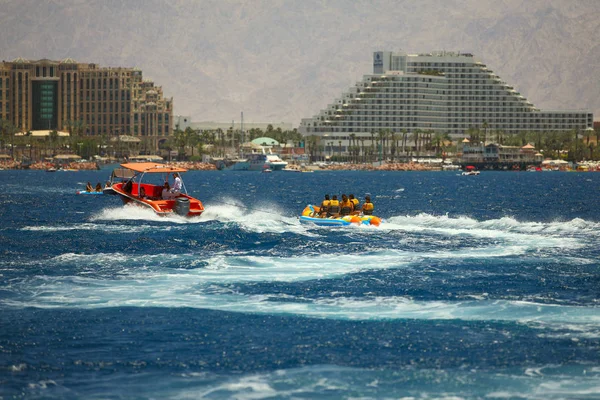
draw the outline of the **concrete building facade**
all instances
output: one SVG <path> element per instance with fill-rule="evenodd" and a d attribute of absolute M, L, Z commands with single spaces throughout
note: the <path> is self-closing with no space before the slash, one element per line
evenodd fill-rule
<path fill-rule="evenodd" d="M 563 131 L 575 129 L 584 130 L 593 126 L 593 114 L 585 111 L 543 111 L 538 109 L 471 54 L 448 52 L 441 52 L 416 55 L 379 51 L 373 55 L 373 74 L 364 76 L 362 80 L 313 117 L 301 120 L 299 131 L 304 135 L 316 135 L 336 142 L 341 139 L 346 146 L 350 135 L 371 141 L 372 135 L 386 129 L 394 133 L 430 132 L 446 133 L 455 138 L 464 137 L 469 129 L 476 128 L 512 134 L 525 131 Z"/>
<path fill-rule="evenodd" d="M 172 130 L 173 98 L 164 98 L 161 87 L 156 87 L 152 81 L 143 79 L 141 70 L 134 68 L 113 68 L 99 67 L 95 64 L 78 63 L 69 58 L 59 61 L 45 59 L 34 61 L 19 58 L 9 62 L 0 62 L 0 118 L 9 121 L 20 131 L 57 129 L 92 136 L 106 136 L 131 135 L 147 141 L 149 146 L 157 147 L 159 141 L 166 139 Z"/>

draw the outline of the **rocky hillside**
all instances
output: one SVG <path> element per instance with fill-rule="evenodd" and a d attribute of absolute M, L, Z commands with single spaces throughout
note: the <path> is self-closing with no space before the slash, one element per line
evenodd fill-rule
<path fill-rule="evenodd" d="M 301 118 L 312 116 L 371 70 L 372 52 L 376 50 L 403 50 L 409 52 L 422 52 L 434 50 L 457 50 L 471 52 L 537 106 L 544 109 L 588 109 L 600 120 L 600 81 L 598 71 L 600 64 L 600 2 L 596 0 L 565 1 L 561 0 L 351 0 L 272 0 L 266 1 L 244 0 L 168 0 L 0 0 L 0 53 L 3 60 L 11 60 L 17 57 L 61 59 L 69 57 L 82 62 L 94 62 L 102 66 L 137 66 L 175 99 L 175 114 L 191 115 L 195 121 L 209 120 L 222 121 L 238 120 L 241 110 L 248 122 L 270 121 L 299 123 Z"/>

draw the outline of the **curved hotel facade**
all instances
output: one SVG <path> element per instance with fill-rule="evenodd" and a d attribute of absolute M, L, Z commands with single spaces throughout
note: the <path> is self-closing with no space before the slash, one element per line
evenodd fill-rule
<path fill-rule="evenodd" d="M 70 130 L 74 125 L 85 135 L 130 135 L 146 139 L 148 143 L 156 148 L 159 140 L 165 139 L 172 130 L 173 98 L 163 98 L 162 88 L 155 86 L 153 82 L 142 78 L 142 71 L 136 68 L 102 68 L 94 64 L 76 62 L 71 59 L 56 61 L 46 59 L 35 61 L 19 58 L 11 62 L 0 62 L 0 119 L 9 120 L 19 131 L 48 130 Z"/>
<path fill-rule="evenodd" d="M 354 134 L 357 138 L 371 140 L 373 134 L 386 130 L 397 133 L 414 131 L 449 133 L 452 138 L 464 137 L 468 129 L 485 127 L 489 131 L 502 131 L 507 134 L 525 131 L 565 131 L 575 129 L 584 130 L 593 126 L 593 114 L 585 111 L 541 111 L 470 54 L 449 52 L 441 52 L 415 55 L 379 51 L 373 54 L 373 74 L 364 76 L 362 80 L 316 116 L 301 121 L 299 131 L 304 135 L 313 135 L 335 142 L 342 141 L 342 148 L 336 151 L 346 151 L 350 135 Z"/>

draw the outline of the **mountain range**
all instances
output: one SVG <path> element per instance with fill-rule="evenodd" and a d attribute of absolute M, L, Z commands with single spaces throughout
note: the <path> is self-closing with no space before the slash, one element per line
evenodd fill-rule
<path fill-rule="evenodd" d="M 297 126 L 302 118 L 311 117 L 372 71 L 372 53 L 379 50 L 402 51 L 416 53 L 444 50 L 470 52 L 540 109 L 582 109 L 594 112 L 596 120 L 600 119 L 600 79 L 597 71 L 600 64 L 600 0 L 418 0 L 203 0 L 199 1 L 181 0 L 0 0 L 0 58 L 9 61 L 15 58 L 60 60 L 69 57 L 82 62 L 114 67 L 139 67 L 147 79 L 162 87 L 166 97 L 174 97 L 174 114 L 190 116 L 194 121 L 238 121 L 241 111 L 248 122 L 287 122 Z"/>

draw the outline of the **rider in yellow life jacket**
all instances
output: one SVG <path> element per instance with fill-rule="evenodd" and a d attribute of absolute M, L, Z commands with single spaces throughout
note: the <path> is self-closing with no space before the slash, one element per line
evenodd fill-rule
<path fill-rule="evenodd" d="M 351 215 L 352 211 L 354 210 L 354 206 L 352 202 L 348 198 L 344 193 L 342 196 L 342 201 L 340 205 L 340 215 L 343 216 Z"/>
<path fill-rule="evenodd" d="M 365 199 L 365 201 L 362 207 L 362 211 L 363 215 L 373 215 L 374 206 L 372 202 L 371 201 L 370 196 L 366 196 Z"/>
<path fill-rule="evenodd" d="M 329 217 L 333 216 L 335 217 L 339 216 L 340 210 L 340 204 L 337 198 L 337 195 L 333 195 L 333 196 L 329 204 L 327 215 Z"/>
<path fill-rule="evenodd" d="M 330 198 L 328 194 L 327 195 L 326 193 L 325 198 L 321 204 L 319 214 L 320 217 L 322 217 L 326 216 L 329 208 L 330 202 Z"/>
<path fill-rule="evenodd" d="M 351 194 L 348 196 L 349 200 L 353 203 L 353 208 L 352 215 L 359 215 L 360 213 L 361 208 L 359 206 L 359 200 L 355 198 L 353 194 Z"/>

